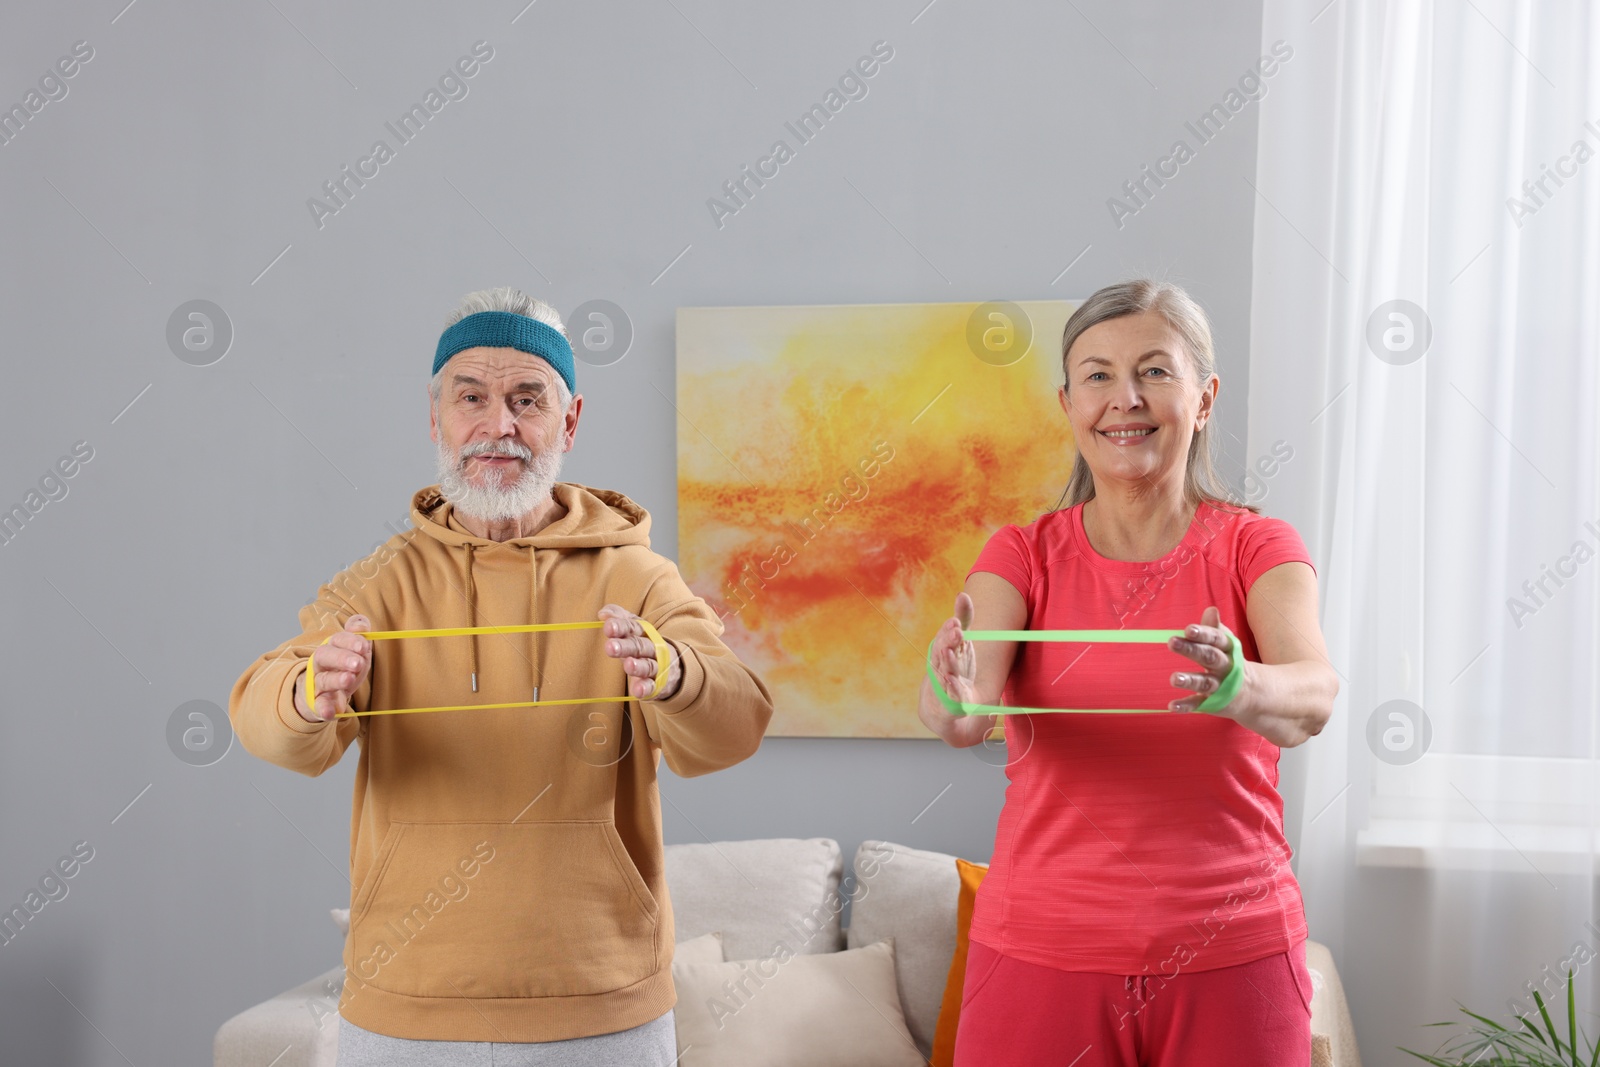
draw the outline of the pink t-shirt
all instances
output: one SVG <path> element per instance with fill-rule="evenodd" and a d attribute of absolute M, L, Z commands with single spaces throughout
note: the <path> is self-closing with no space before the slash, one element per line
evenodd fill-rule
<path fill-rule="evenodd" d="M 1001 702 L 1020 707 L 1151 708 L 1153 715 L 1034 714 L 1004 716 L 1009 780 L 990 869 L 977 894 L 970 937 L 1002 954 L 1058 969 L 1127 975 L 1205 970 L 1249 962 L 1288 950 L 1307 936 L 1303 905 L 1290 865 L 1278 785 L 1279 747 L 1226 717 L 1165 712 L 1169 703 L 1190 692 L 1170 685 L 1171 674 L 1197 665 L 1163 645 L 1022 642 Z M 1159 561 L 1116 561 L 1101 556 L 1088 544 L 1080 505 L 1044 515 L 1026 526 L 1006 525 L 990 538 L 972 569 L 1001 575 L 1020 591 L 1028 606 L 1026 629 L 1183 629 L 1214 604 L 1250 660 L 1260 660 L 1245 612 L 1247 591 L 1262 573 L 1287 561 L 1311 562 L 1295 528 L 1281 520 L 1202 503 L 1181 544 Z"/>

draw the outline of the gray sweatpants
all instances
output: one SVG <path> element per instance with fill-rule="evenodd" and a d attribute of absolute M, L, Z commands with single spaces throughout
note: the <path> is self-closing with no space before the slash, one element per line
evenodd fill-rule
<path fill-rule="evenodd" d="M 337 1067 L 538 1067 L 671 1067 L 677 1061 L 674 1014 L 670 1009 L 662 1017 L 622 1032 L 559 1041 L 536 1043 L 486 1042 L 400 1039 L 367 1031 L 341 1018 L 339 1027 Z"/>

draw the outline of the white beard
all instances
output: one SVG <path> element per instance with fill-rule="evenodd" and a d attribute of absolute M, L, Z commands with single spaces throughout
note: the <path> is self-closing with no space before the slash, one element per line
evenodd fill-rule
<path fill-rule="evenodd" d="M 442 496 L 464 515 L 485 522 L 511 521 L 527 514 L 550 497 L 552 488 L 559 476 L 564 454 L 557 446 L 537 455 L 518 442 L 476 442 L 463 447 L 459 453 L 451 449 L 441 437 L 437 450 L 437 474 Z M 514 455 L 523 460 L 526 466 L 517 481 L 509 487 L 502 486 L 506 473 L 499 469 L 486 469 L 482 485 L 475 485 L 464 475 L 464 463 L 479 453 Z"/>

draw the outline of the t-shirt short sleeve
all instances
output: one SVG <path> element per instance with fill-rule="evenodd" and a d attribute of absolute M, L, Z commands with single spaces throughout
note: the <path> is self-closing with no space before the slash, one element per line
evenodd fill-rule
<path fill-rule="evenodd" d="M 1258 578 L 1272 568 L 1286 562 L 1304 562 L 1315 571 L 1315 566 L 1298 531 L 1288 522 L 1279 518 L 1262 517 L 1248 524 L 1240 533 L 1238 567 L 1246 590 L 1250 589 Z"/>
<path fill-rule="evenodd" d="M 1021 528 L 1014 524 L 1007 524 L 995 532 L 988 540 L 968 574 L 980 571 L 996 574 L 1010 582 L 1024 598 L 1028 598 L 1034 579 L 1036 568 L 1034 554 Z"/>

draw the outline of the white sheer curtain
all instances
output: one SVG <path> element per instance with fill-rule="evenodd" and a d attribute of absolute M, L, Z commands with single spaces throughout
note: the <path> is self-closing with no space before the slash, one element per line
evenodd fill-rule
<path fill-rule="evenodd" d="M 1248 458 L 1293 452 L 1267 482 L 1263 510 L 1298 527 L 1319 565 L 1324 633 L 1342 684 L 1334 720 L 1319 738 L 1285 756 L 1286 788 L 1312 937 L 1331 945 L 1349 995 L 1366 1064 L 1414 1063 L 1396 1045 L 1432 1051 L 1443 1034 L 1420 1024 L 1458 1016 L 1457 1002 L 1504 1021 L 1531 985 L 1560 991 L 1557 971 L 1577 964 L 1581 1023 L 1600 1038 L 1600 958 L 1595 872 L 1600 811 L 1600 374 L 1600 10 L 1579 0 L 1462 0 L 1452 3 L 1265 0 L 1263 51 L 1280 39 L 1295 50 L 1261 105 L 1255 217 Z"/>

